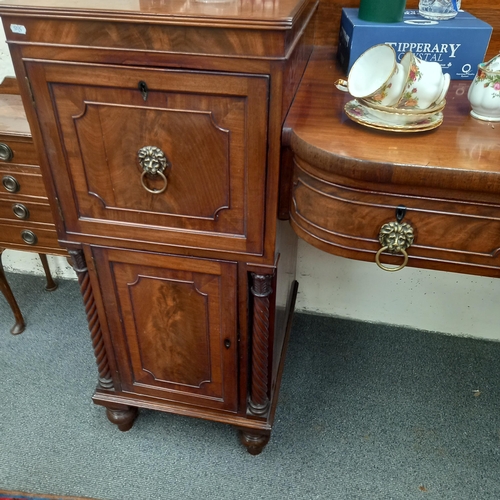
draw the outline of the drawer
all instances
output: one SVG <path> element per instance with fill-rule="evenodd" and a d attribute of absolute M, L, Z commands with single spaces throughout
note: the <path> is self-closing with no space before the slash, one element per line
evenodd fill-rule
<path fill-rule="evenodd" d="M 38 165 L 39 161 L 36 150 L 31 138 L 13 138 L 10 136 L 0 133 L 0 165 L 12 163 L 30 165 Z"/>
<path fill-rule="evenodd" d="M 329 175 L 320 179 L 313 174 L 313 168 L 296 158 L 295 163 L 294 184 L 290 214 L 292 226 L 302 238 L 321 249 L 337 255 L 375 262 L 375 254 L 380 250 L 379 231 L 384 224 L 396 221 L 396 210 L 399 205 L 407 208 L 402 222 L 409 224 L 413 228 L 414 242 L 408 250 L 409 264 L 418 267 L 436 268 L 496 276 L 500 274 L 500 205 L 484 203 L 460 202 L 447 198 L 432 198 L 375 191 L 376 185 L 371 184 L 364 189 L 349 186 L 349 179 Z M 402 257 L 386 254 L 381 258 L 385 261 L 397 264 L 402 262 Z"/>
<path fill-rule="evenodd" d="M 14 221 L 15 222 L 24 221 L 53 224 L 54 222 L 49 204 L 37 203 L 30 201 L 10 200 L 0 199 L 0 220 Z"/>
<path fill-rule="evenodd" d="M 0 163 L 0 195 L 3 197 L 10 195 L 18 199 L 19 195 L 32 197 L 47 198 L 46 192 L 39 167 L 35 166 L 32 167 L 16 165 L 8 165 Z"/>
<path fill-rule="evenodd" d="M 57 235 L 55 228 L 43 228 L 27 225 L 8 225 L 0 223 L 0 247 L 13 248 L 21 250 L 27 250 L 39 252 L 54 249 L 57 253 L 61 253 L 61 248 L 59 245 Z"/>
<path fill-rule="evenodd" d="M 63 213 L 67 232 L 122 239 L 257 254 L 262 254 L 266 181 L 268 76 L 221 74 L 186 71 L 27 62 L 31 78 L 46 85 L 37 85 L 35 95 L 45 141 L 55 146 L 47 150 L 51 172 Z M 64 148 L 57 150 L 61 138 Z M 147 170 L 154 165 L 159 171 Z"/>

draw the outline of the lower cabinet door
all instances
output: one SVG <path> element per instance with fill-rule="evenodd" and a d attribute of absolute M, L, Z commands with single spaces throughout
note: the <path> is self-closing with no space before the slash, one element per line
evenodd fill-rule
<path fill-rule="evenodd" d="M 237 267 L 235 263 L 163 255 L 133 251 L 98 248 L 94 247 L 92 253 L 119 376 L 122 392 L 170 402 L 176 402 L 231 411 L 237 411 L 237 285 Z"/>

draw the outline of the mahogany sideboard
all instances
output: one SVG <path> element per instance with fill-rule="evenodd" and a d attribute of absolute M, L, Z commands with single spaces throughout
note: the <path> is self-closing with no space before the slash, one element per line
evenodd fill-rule
<path fill-rule="evenodd" d="M 10 249 L 34 252 L 38 253 L 44 269 L 47 282 L 46 290 L 51 291 L 56 289 L 57 285 L 52 278 L 46 254 L 65 255 L 66 251 L 59 246 L 55 227 L 39 166 L 38 156 L 34 146 L 24 109 L 15 79 L 5 78 L 0 87 L 0 290 L 11 307 L 15 320 L 10 332 L 15 335 L 23 333 L 26 323 L 20 308 L 6 278 L 2 263 L 2 254 L 5 249 Z"/>
<path fill-rule="evenodd" d="M 92 400 L 106 407 L 108 418 L 124 432 L 131 427 L 141 407 L 229 423 L 240 429 L 241 440 L 251 454 L 258 454 L 268 441 L 274 417 L 287 337 L 296 292 L 295 269 L 296 238 L 288 223 L 277 220 L 280 176 L 281 128 L 312 50 L 316 0 L 238 1 L 223 3 L 145 0 L 9 0 L 0 4 L 0 13 L 43 172 L 60 243 L 71 254 L 79 279 L 98 367 L 98 385 Z"/>
<path fill-rule="evenodd" d="M 283 143 L 287 149 L 287 171 L 293 181 L 289 199 L 291 224 L 299 236 L 316 247 L 333 254 L 355 259 L 375 262 L 378 253 L 383 267 L 400 266 L 404 263 L 402 255 L 381 252 L 379 237 L 381 226 L 400 220 L 413 228 L 414 242 L 407 250 L 409 266 L 495 277 L 500 277 L 500 124 L 471 118 L 467 93 L 471 81 L 453 81 L 447 94 L 443 123 L 436 129 L 423 132 L 399 132 L 376 130 L 350 120 L 344 112 L 344 106 L 352 97 L 336 89 L 333 82 L 342 75 L 335 60 L 335 52 L 328 48 L 316 48 L 284 126 Z"/>

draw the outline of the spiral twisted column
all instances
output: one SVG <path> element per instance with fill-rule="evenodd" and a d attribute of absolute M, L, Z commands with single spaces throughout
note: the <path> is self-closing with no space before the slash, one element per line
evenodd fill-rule
<path fill-rule="evenodd" d="M 113 382 L 103 339 L 95 301 L 90 281 L 88 270 L 83 252 L 80 250 L 69 250 L 73 267 L 77 275 L 84 304 L 93 348 L 98 368 L 98 383 L 100 388 L 107 389 L 113 389 Z"/>
<path fill-rule="evenodd" d="M 270 302 L 269 298 L 272 292 L 271 281 L 273 275 L 263 275 L 252 273 L 253 286 L 251 288 L 251 292 L 254 298 L 253 303 L 252 351 L 252 355 L 251 392 L 249 402 L 249 411 L 256 415 L 263 415 L 268 411 L 270 402 L 268 394 L 269 366 L 268 360 L 269 346 L 269 321 L 270 315 L 269 310 Z"/>

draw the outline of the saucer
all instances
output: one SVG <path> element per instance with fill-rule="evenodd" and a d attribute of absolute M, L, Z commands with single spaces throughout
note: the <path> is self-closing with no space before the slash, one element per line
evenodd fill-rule
<path fill-rule="evenodd" d="M 407 113 L 401 110 L 398 112 L 388 112 L 373 108 L 358 101 L 359 105 L 364 108 L 365 114 L 368 113 L 373 118 L 384 123 L 389 123 L 393 126 L 406 126 L 414 124 L 420 124 L 425 123 L 427 119 L 432 120 L 436 112 L 431 112 L 423 111 L 419 113 Z"/>
<path fill-rule="evenodd" d="M 444 115 L 440 112 L 430 114 L 426 113 L 422 119 L 416 122 L 397 124 L 391 122 L 374 115 L 370 112 L 370 108 L 361 104 L 355 99 L 350 101 L 344 106 L 344 110 L 349 118 L 355 122 L 368 127 L 380 130 L 398 132 L 418 132 L 431 130 L 436 128 L 442 124 Z"/>
<path fill-rule="evenodd" d="M 392 106 L 384 106 L 380 104 L 376 104 L 371 102 L 367 102 L 362 99 L 358 99 L 359 103 L 367 107 L 387 112 L 396 113 L 419 114 L 423 112 L 428 113 L 432 113 L 442 111 L 442 110 L 446 104 L 446 100 L 444 98 L 435 104 L 424 110 L 420 109 L 412 108 L 399 108 Z"/>

